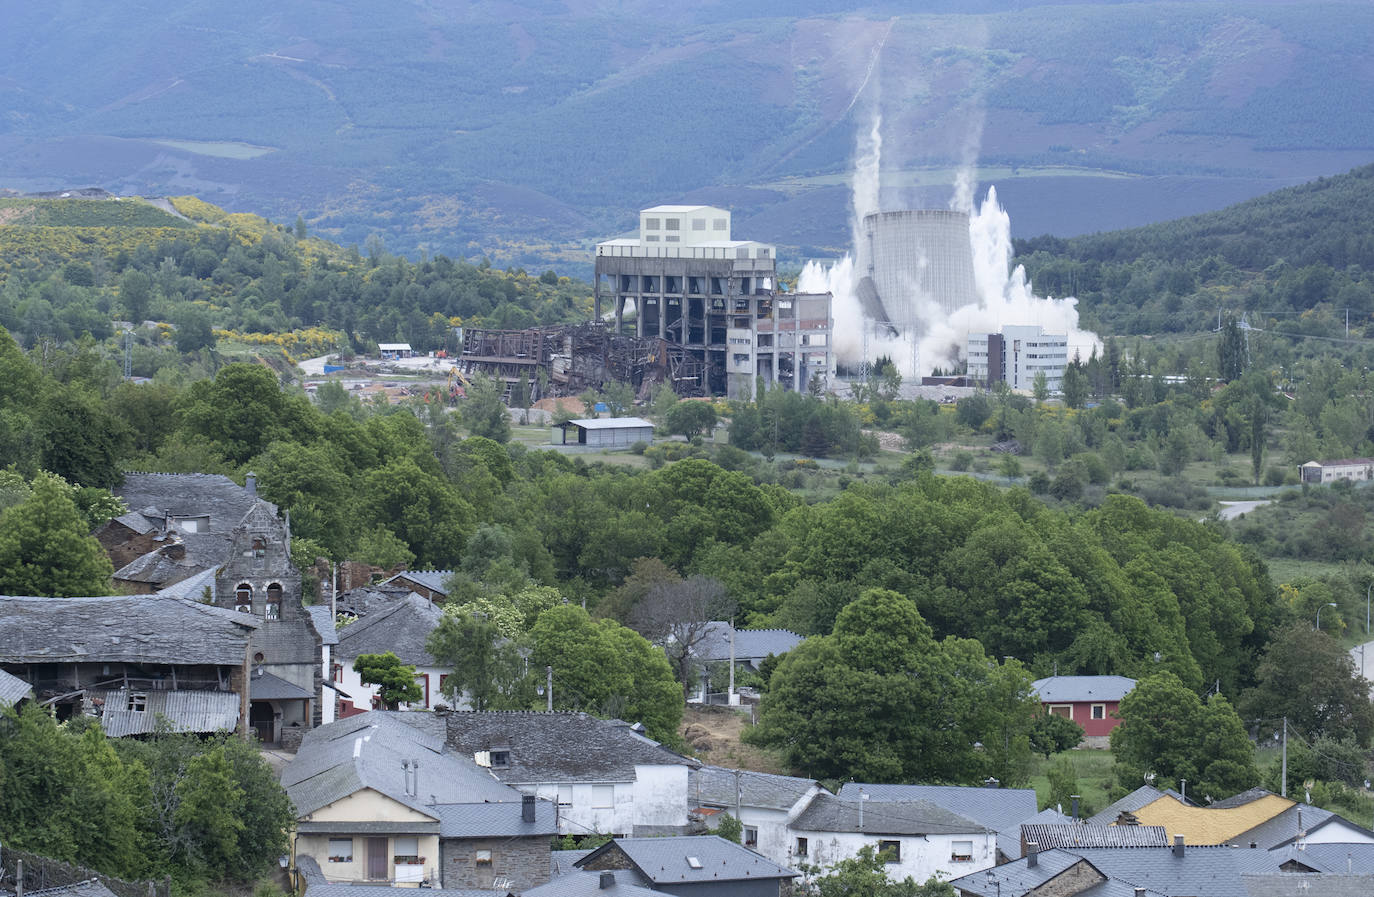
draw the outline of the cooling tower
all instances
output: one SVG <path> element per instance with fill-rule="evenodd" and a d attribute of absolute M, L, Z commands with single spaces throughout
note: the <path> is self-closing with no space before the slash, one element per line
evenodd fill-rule
<path fill-rule="evenodd" d="M 931 314 L 947 316 L 960 307 L 977 302 L 968 215 L 963 212 L 944 210 L 906 210 L 874 213 L 863 217 L 863 272 L 872 278 L 882 303 L 892 323 L 902 328 L 925 332 Z"/>

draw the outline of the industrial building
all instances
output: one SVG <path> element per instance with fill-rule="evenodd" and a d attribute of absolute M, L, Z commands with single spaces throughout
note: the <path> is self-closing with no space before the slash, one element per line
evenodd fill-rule
<path fill-rule="evenodd" d="M 662 205 L 641 211 L 638 235 L 597 244 L 594 287 L 595 321 L 602 321 L 603 301 L 609 303 L 614 332 L 621 335 L 629 324 L 637 339 L 658 341 L 683 353 L 682 375 L 701 377 L 698 383 L 679 377 L 672 385 L 681 394 L 752 396 L 756 379 L 804 392 L 812 380 L 827 378 L 834 362 L 830 294 L 787 294 L 777 291 L 774 245 L 732 239 L 730 211 L 710 206 Z"/>
<path fill-rule="evenodd" d="M 1048 389 L 1052 392 L 1060 392 L 1068 357 L 1067 334 L 1045 333 L 1039 325 L 1004 326 L 1000 333 L 969 334 L 967 348 L 967 372 L 969 379 L 984 385 L 1004 381 L 1014 389 L 1029 390 L 1033 387 L 1035 374 L 1045 373 Z"/>
<path fill-rule="evenodd" d="M 904 210 L 872 213 L 862 220 L 863 242 L 859 248 L 862 277 L 859 284 L 859 295 L 867 316 L 898 331 L 924 333 L 930 316 L 948 317 L 954 310 L 977 302 L 968 214 L 949 210 Z"/>

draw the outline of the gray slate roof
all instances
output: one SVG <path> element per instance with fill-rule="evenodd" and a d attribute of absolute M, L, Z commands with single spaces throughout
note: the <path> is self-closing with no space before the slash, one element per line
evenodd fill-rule
<path fill-rule="evenodd" d="M 157 595 L 163 597 L 172 597 L 200 601 L 206 587 L 210 588 L 213 595 L 215 588 L 215 577 L 218 571 L 218 566 L 210 568 L 158 590 Z"/>
<path fill-rule="evenodd" d="M 100 716 L 102 728 L 108 736 L 115 737 L 153 733 L 157 727 L 160 716 L 178 732 L 209 733 L 235 730 L 240 716 L 240 696 L 233 692 L 203 691 L 143 691 L 121 688 L 87 692 L 87 702 L 99 697 L 104 703 Z M 129 709 L 130 692 L 144 695 L 145 710 L 139 711 Z"/>
<path fill-rule="evenodd" d="M 643 887 L 634 883 L 637 877 L 627 871 L 619 870 L 612 873 L 614 880 L 609 888 L 601 888 L 601 873 L 578 871 L 556 877 L 547 883 L 520 891 L 520 897 L 663 897 L 663 892 Z M 352 895 L 337 895 L 337 897 L 352 897 Z"/>
<path fill-rule="evenodd" d="M 432 591 L 447 595 L 447 591 L 443 582 L 453 575 L 453 570 L 409 570 L 400 572 L 383 581 L 380 585 L 385 586 L 404 580 L 415 582 Z"/>
<path fill-rule="evenodd" d="M 305 893 L 311 897 L 405 897 L 414 889 L 380 885 L 338 884 L 328 882 L 315 859 L 307 855 L 299 855 L 296 862 L 305 884 Z M 501 890 L 469 889 L 424 889 L 425 897 L 508 897 L 508 892 Z"/>
<path fill-rule="evenodd" d="M 739 661 L 755 658 L 764 658 L 770 654 L 781 656 L 794 648 L 804 640 L 802 636 L 784 629 L 765 629 L 761 630 L 735 629 L 735 658 Z M 727 621 L 714 621 L 709 624 L 706 634 L 693 649 L 694 655 L 704 660 L 715 661 L 728 661 L 730 657 L 730 636 L 731 624 Z"/>
<path fill-rule="evenodd" d="M 1026 824 L 1021 827 L 1022 841 L 1028 843 L 1035 842 L 1041 851 L 1057 848 L 1094 847 L 1168 847 L 1171 842 L 1163 826 L 1144 826 L 1088 825 L 1069 823 L 1065 824 Z"/>
<path fill-rule="evenodd" d="M 1234 848 L 1187 846 L 1183 857 L 1174 856 L 1169 847 L 1082 848 L 1053 850 L 1039 854 L 1037 866 L 1030 867 L 1024 858 L 993 868 L 991 880 L 985 869 L 952 881 L 956 889 L 983 897 L 1017 897 L 1049 880 L 1081 858 L 1108 878 L 1111 882 L 1079 892 L 1079 897 L 1113 897 L 1117 894 L 1129 895 L 1136 886 L 1146 888 L 1151 897 L 1249 897 L 1241 874 L 1256 871 L 1250 861 L 1259 859 L 1262 852 L 1238 850 Z M 1254 854 L 1249 858 L 1237 855 Z"/>
<path fill-rule="evenodd" d="M 410 586 L 399 581 L 388 580 L 389 584 L 380 584 L 372 586 L 350 589 L 340 593 L 335 600 L 335 605 L 339 613 L 359 617 L 379 608 L 387 606 L 411 593 Z"/>
<path fill-rule="evenodd" d="M 741 806 L 762 807 L 778 810 L 789 810 L 800 799 L 819 784 L 815 780 L 713 766 L 704 766 L 689 772 L 689 784 L 688 801 L 695 806 L 712 805 L 733 808 L 736 802 L 736 786 L 738 781 L 739 799 Z"/>
<path fill-rule="evenodd" d="M 1374 844 L 1346 843 L 1307 844 L 1300 849 L 1292 845 L 1283 845 L 1272 850 L 1263 852 L 1274 858 L 1279 865 L 1293 858 L 1322 872 L 1346 873 L 1348 869 L 1354 873 L 1365 875 L 1374 874 Z"/>
<path fill-rule="evenodd" d="M 1327 897 L 1367 897 L 1374 894 L 1374 875 L 1311 874 L 1295 875 L 1281 874 L 1247 874 L 1242 877 L 1248 897 Z"/>
<path fill-rule="evenodd" d="M 998 848 L 1005 857 L 1020 856 L 1020 826 L 1037 814 L 1038 802 L 1034 789 L 1019 789 L 955 786 L 846 783 L 837 794 L 843 800 L 858 801 L 861 792 L 869 794 L 869 802 L 925 800 L 931 802 L 953 813 L 998 832 Z"/>
<path fill-rule="evenodd" d="M 401 712 L 374 711 L 342 719 L 307 732 L 294 759 L 283 769 L 281 780 L 302 819 L 321 808 L 367 787 L 432 818 L 440 818 L 432 803 L 511 802 L 517 816 L 520 810 L 521 793 L 502 784 L 467 758 L 445 751 L 443 742 L 396 718 Z M 420 760 L 418 796 L 406 795 L 404 760 Z"/>
<path fill-rule="evenodd" d="M 1029 867 L 1025 859 L 1015 860 L 989 870 L 982 870 L 950 881 L 957 891 L 985 897 L 1017 897 L 1040 885 L 1079 862 L 1083 858 L 1064 850 L 1050 850 L 1039 853 L 1036 867 Z M 987 874 L 990 870 L 995 878 L 989 879 Z"/>
<path fill-rule="evenodd" d="M 427 599 L 412 593 L 399 600 L 373 610 L 338 631 L 336 655 L 340 658 L 355 658 L 363 654 L 393 651 L 405 664 L 434 668 L 436 662 L 426 649 L 426 641 L 442 619 L 442 611 Z"/>
<path fill-rule="evenodd" d="M 1135 687 L 1136 681 L 1124 676 L 1055 676 L 1035 680 L 1032 684 L 1032 690 L 1038 694 L 1040 700 L 1045 703 L 1100 702 L 1119 701 Z"/>
<path fill-rule="evenodd" d="M 29 683 L 0 669 L 0 708 L 12 706 L 21 700 L 33 697 L 32 689 Z"/>
<path fill-rule="evenodd" d="M 591 853 L 591 849 L 584 850 L 552 850 L 550 854 L 551 864 L 550 868 L 551 876 L 555 878 L 565 875 L 577 873 L 576 863 Z"/>
<path fill-rule="evenodd" d="M 309 605 L 304 608 L 311 622 L 316 633 L 325 645 L 338 645 L 338 632 L 335 618 L 329 607 L 324 605 Z"/>
<path fill-rule="evenodd" d="M 201 664 L 242 665 L 251 633 L 260 625 L 252 616 L 188 600 L 154 595 L 64 598 L 0 596 L 0 663 L 85 662 L 123 662 L 190 665 Z"/>
<path fill-rule="evenodd" d="M 715 835 L 615 839 L 595 849 L 576 864 L 583 869 L 608 853 L 621 852 L 631 861 L 637 871 L 658 886 L 689 883 L 792 878 L 799 874 L 786 867 L 778 865 L 749 849 Z M 689 861 L 689 857 L 699 861 L 696 868 Z"/>
<path fill-rule="evenodd" d="M 1106 825 L 1116 822 L 1122 812 L 1133 812 L 1167 795 L 1189 805 L 1196 805 L 1185 798 L 1179 793 L 1171 789 L 1160 790 L 1148 785 L 1143 785 L 1087 819 L 1086 823 Z"/>
<path fill-rule="evenodd" d="M 152 512 L 160 517 L 166 511 L 174 517 L 209 515 L 209 532 L 228 533 L 240 522 L 257 498 L 225 476 L 216 474 L 172 474 L 127 472 L 121 485 L 112 490 L 135 513 Z"/>
<path fill-rule="evenodd" d="M 197 553 L 182 541 L 169 542 L 154 549 L 137 558 L 114 573 L 113 578 L 121 582 L 142 583 L 156 585 L 173 585 L 189 577 L 217 567 L 224 559 L 230 546 L 229 539 L 211 535 L 209 539 L 215 543 L 209 552 Z M 209 540 L 199 539 L 202 545 Z"/>
<path fill-rule="evenodd" d="M 476 753 L 496 748 L 510 751 L 510 767 L 492 771 L 505 783 L 628 782 L 636 780 L 635 765 L 677 765 L 698 766 L 697 762 L 675 753 L 636 731 L 624 722 L 602 720 L 583 713 L 523 711 L 476 712 L 452 711 L 442 714 L 447 724 L 447 742 L 456 752 L 470 759 Z"/>
<path fill-rule="evenodd" d="M 551 801 L 535 800 L 535 822 L 523 822 L 521 803 L 480 803 L 440 804 L 430 808 L 439 814 L 441 838 L 517 837 L 552 836 L 558 833 L 557 809 Z"/>
<path fill-rule="evenodd" d="M 117 897 L 100 879 L 90 879 L 88 880 L 66 885 L 34 890 L 25 889 L 25 897 Z"/>
<path fill-rule="evenodd" d="M 981 833 L 994 830 L 989 827 L 952 812 L 931 801 L 925 800 L 895 801 L 877 801 L 847 800 L 837 796 L 822 793 L 815 796 L 790 826 L 796 831 L 910 835 Z"/>
<path fill-rule="evenodd" d="M 314 697 L 313 693 L 260 668 L 254 670 L 250 682 L 250 700 L 291 700 L 308 699 Z"/>

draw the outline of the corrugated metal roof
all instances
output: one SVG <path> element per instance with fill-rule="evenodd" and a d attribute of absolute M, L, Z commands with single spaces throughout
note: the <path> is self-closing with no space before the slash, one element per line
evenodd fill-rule
<path fill-rule="evenodd" d="M 33 696 L 32 688 L 27 682 L 0 669 L 0 708 L 12 706 L 22 700 Z"/>
<path fill-rule="evenodd" d="M 628 417 L 614 418 L 579 419 L 567 421 L 572 425 L 591 430 L 610 429 L 653 428 L 653 423 L 640 418 Z"/>
<path fill-rule="evenodd" d="M 1087 825 L 1071 824 L 1029 824 L 1021 826 L 1022 842 L 1037 844 L 1041 850 L 1063 847 L 1166 847 L 1171 843 L 1163 826 L 1147 826 Z"/>
<path fill-rule="evenodd" d="M 209 733 L 235 730 L 239 720 L 240 696 L 232 692 L 202 691 L 142 691 L 124 688 L 101 691 L 88 691 L 86 697 L 88 709 L 97 697 L 104 702 L 100 718 L 105 733 L 112 737 L 152 733 L 156 730 L 160 716 L 178 732 Z M 140 696 L 143 710 L 131 710 L 131 696 L 136 699 Z"/>

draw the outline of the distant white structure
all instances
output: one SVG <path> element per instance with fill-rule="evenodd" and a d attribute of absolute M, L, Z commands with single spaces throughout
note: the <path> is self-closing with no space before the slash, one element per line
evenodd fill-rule
<path fill-rule="evenodd" d="M 597 243 L 597 257 L 681 258 L 694 259 L 774 259 L 775 247 L 771 244 L 731 239 L 731 214 L 728 210 L 711 206 L 662 205 L 641 210 L 638 238 L 621 238 Z"/>
<path fill-rule="evenodd" d="M 1033 387 L 1035 374 L 1044 372 L 1050 392 L 1061 392 L 1064 373 L 1068 363 L 1068 339 L 1065 333 L 1045 333 L 1039 325 L 1013 325 L 1003 327 L 1000 333 L 969 334 L 967 346 L 967 374 L 970 379 L 988 385 L 1000 381 L 1007 382 L 1013 389 L 1028 390 Z"/>
<path fill-rule="evenodd" d="M 1374 458 L 1343 459 L 1307 462 L 1300 467 L 1301 479 L 1302 483 L 1331 483 L 1339 480 L 1366 481 L 1374 478 Z"/>
<path fill-rule="evenodd" d="M 864 244 L 859 248 L 865 274 L 870 278 L 887 316 L 884 320 L 905 331 L 914 327 L 921 333 L 932 323 L 931 317 L 938 310 L 940 317 L 947 317 L 959 308 L 977 304 L 978 297 L 975 281 L 969 217 L 965 212 L 940 209 L 878 212 L 864 216 L 862 224 Z"/>

